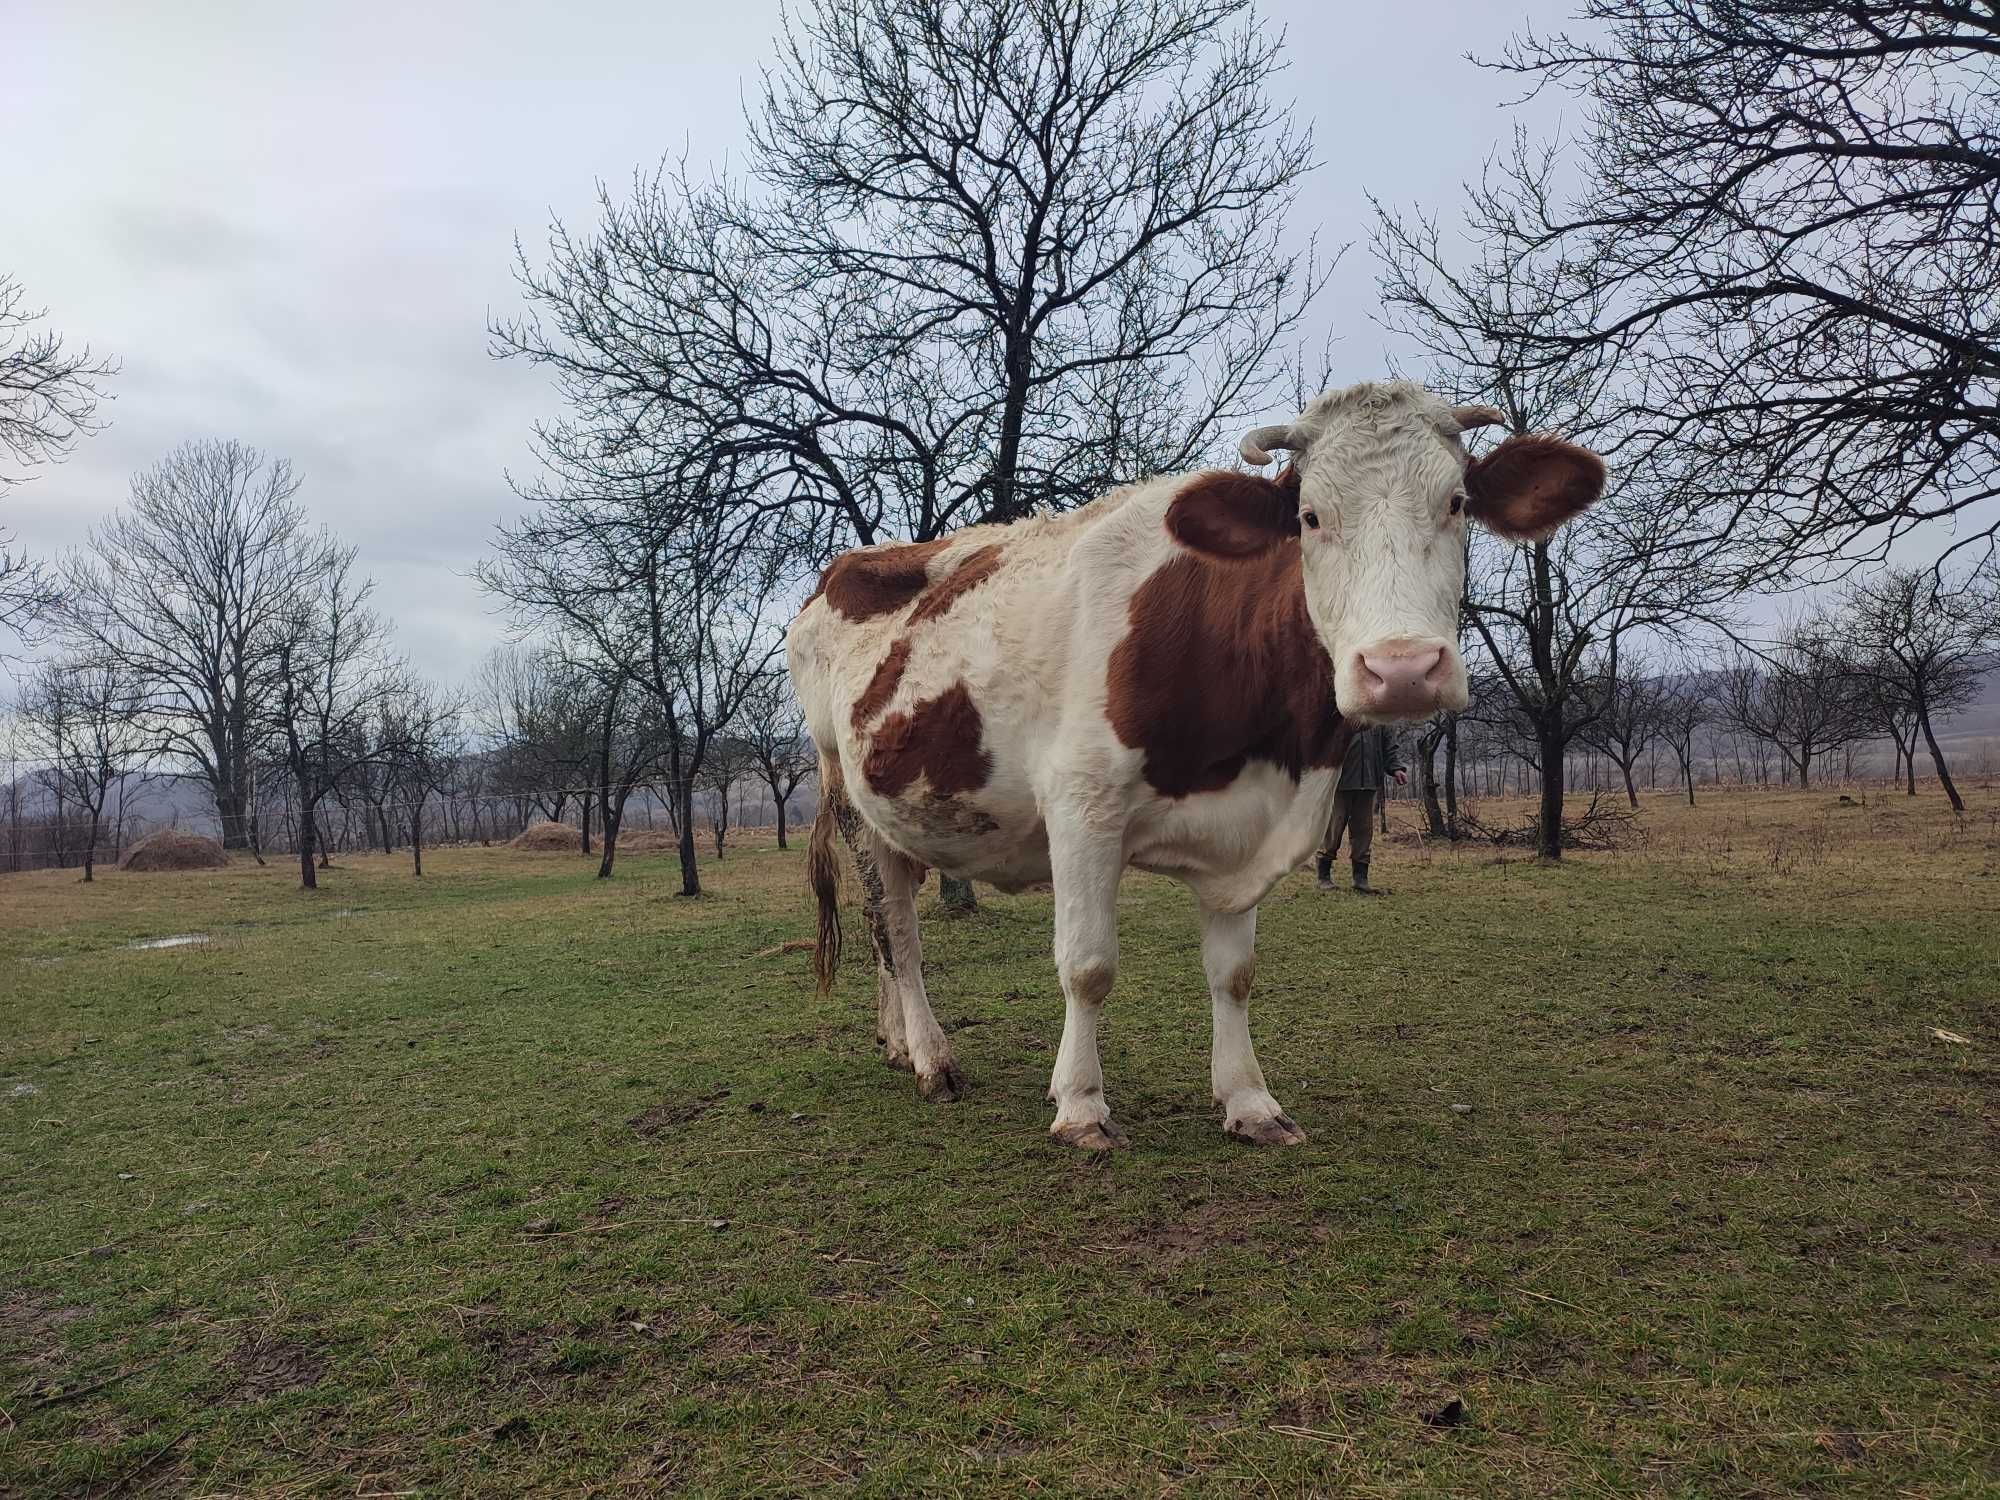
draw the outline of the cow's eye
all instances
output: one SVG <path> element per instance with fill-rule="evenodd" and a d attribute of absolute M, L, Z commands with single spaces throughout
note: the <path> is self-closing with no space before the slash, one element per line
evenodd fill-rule
<path fill-rule="evenodd" d="M 1301 518 L 1305 526 L 1311 529 L 1318 529 L 1320 524 L 1318 517 L 1314 511 L 1308 510 L 1301 513 Z"/>
<path fill-rule="evenodd" d="M 1462 491 L 1454 494 L 1450 502 L 1449 513 L 1455 516 L 1461 513 L 1466 497 Z"/>

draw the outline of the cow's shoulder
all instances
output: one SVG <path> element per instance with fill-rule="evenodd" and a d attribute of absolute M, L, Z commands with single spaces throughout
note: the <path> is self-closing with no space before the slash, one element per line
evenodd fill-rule
<path fill-rule="evenodd" d="M 1164 507 L 1163 524 L 1177 545 L 1131 590 L 1123 635 L 1111 652 L 1106 671 L 1105 712 L 1120 743 L 1144 753 L 1144 776 L 1155 791 L 1170 798 L 1226 788 L 1252 759 L 1273 763 L 1293 775 L 1338 764 L 1347 737 L 1334 704 L 1332 665 L 1306 609 L 1296 518 L 1296 481 L 1221 472 L 1195 476 Z"/>

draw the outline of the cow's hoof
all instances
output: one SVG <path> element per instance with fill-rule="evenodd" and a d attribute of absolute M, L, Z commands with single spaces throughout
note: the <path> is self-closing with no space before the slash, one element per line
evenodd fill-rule
<path fill-rule="evenodd" d="M 1228 1122 L 1225 1127 L 1228 1133 L 1242 1140 L 1261 1146 L 1294 1146 L 1306 1144 L 1307 1136 L 1300 1126 L 1287 1114 L 1281 1112 L 1275 1115 L 1253 1120 L 1249 1119 Z"/>
<path fill-rule="evenodd" d="M 965 1091 L 965 1078 L 954 1063 L 928 1075 L 918 1074 L 918 1092 L 925 1100 L 936 1103 L 949 1103 L 959 1100 Z"/>
<path fill-rule="evenodd" d="M 1107 1118 L 1101 1121 L 1058 1124 L 1051 1131 L 1053 1138 L 1062 1144 L 1076 1149 L 1094 1152 L 1104 1152 L 1129 1147 L 1130 1141 L 1125 1132 Z"/>
<path fill-rule="evenodd" d="M 896 1044 L 889 1044 L 885 1046 L 883 1057 L 886 1064 L 891 1068 L 906 1072 L 915 1072 L 914 1063 L 906 1047 Z"/>

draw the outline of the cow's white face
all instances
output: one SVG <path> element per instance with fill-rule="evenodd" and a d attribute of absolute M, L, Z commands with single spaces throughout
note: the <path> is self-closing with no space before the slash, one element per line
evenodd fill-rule
<path fill-rule="evenodd" d="M 1317 398 L 1293 424 L 1256 430 L 1242 441 L 1244 458 L 1265 462 L 1268 448 L 1290 448 L 1299 474 L 1299 519 L 1306 605 L 1333 663 L 1336 704 L 1343 717 L 1359 723 L 1401 722 L 1467 706 L 1466 670 L 1455 641 L 1465 576 L 1465 526 L 1475 519 L 1512 541 L 1543 538 L 1599 497 L 1605 472 L 1597 455 L 1550 437 L 1511 437 L 1477 463 L 1468 465 L 1460 433 L 1506 420 L 1491 407 L 1455 408 L 1412 382 L 1359 385 Z"/>

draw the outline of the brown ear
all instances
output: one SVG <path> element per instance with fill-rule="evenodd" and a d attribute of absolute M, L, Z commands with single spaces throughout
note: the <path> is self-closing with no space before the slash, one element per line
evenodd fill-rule
<path fill-rule="evenodd" d="M 1497 535 L 1511 541 L 1543 541 L 1601 497 L 1607 477 L 1603 459 L 1588 450 L 1550 436 L 1512 436 L 1467 468 L 1465 479 L 1469 514 Z"/>
<path fill-rule="evenodd" d="M 1196 476 L 1175 497 L 1167 509 L 1166 528 L 1183 545 L 1211 556 L 1237 558 L 1254 556 L 1299 533 L 1298 500 L 1301 481 L 1295 467 L 1287 465 L 1274 479 L 1233 471 L 1209 471 Z"/>

